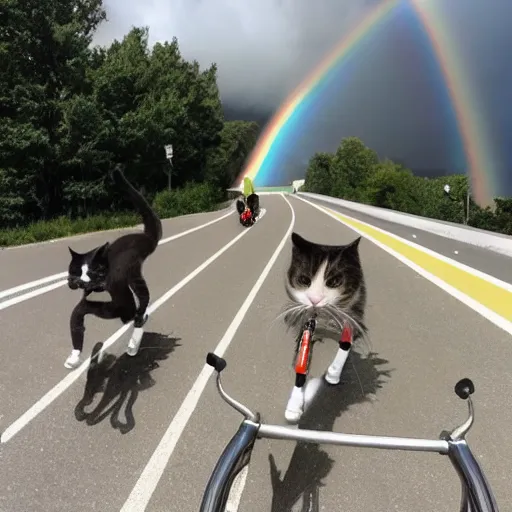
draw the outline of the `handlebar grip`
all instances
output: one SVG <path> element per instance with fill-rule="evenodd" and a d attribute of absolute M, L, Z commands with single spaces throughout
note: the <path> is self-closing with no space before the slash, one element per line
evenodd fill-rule
<path fill-rule="evenodd" d="M 468 399 L 470 395 L 474 394 L 475 388 L 473 382 L 468 378 L 462 378 L 455 386 L 455 392 L 460 398 L 464 400 Z"/>
<path fill-rule="evenodd" d="M 227 366 L 227 362 L 222 358 L 211 352 L 210 351 L 207 355 L 206 359 L 206 363 L 211 366 L 219 373 L 223 371 L 226 367 Z"/>

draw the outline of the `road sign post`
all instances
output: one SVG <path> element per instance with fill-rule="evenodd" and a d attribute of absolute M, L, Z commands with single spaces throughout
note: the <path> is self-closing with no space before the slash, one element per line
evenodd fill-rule
<path fill-rule="evenodd" d="M 166 159 L 169 161 L 170 167 L 168 171 L 168 186 L 169 192 L 171 189 L 171 184 L 172 166 L 173 150 L 173 146 L 171 145 L 165 145 Z"/>

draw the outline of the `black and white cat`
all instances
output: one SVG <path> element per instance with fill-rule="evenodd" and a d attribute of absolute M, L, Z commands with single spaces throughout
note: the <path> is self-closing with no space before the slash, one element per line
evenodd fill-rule
<path fill-rule="evenodd" d="M 287 325 L 297 331 L 299 340 L 304 323 L 316 312 L 318 325 L 334 325 L 339 333 L 348 322 L 354 341 L 366 334 L 367 329 L 364 323 L 364 311 L 366 303 L 366 287 L 358 249 L 361 237 L 346 245 L 333 246 L 317 244 L 307 240 L 294 232 L 291 237 L 292 241 L 292 253 L 291 262 L 286 275 L 285 288 L 292 303 L 284 319 Z M 306 386 L 295 385 L 290 396 L 285 413 L 285 418 L 290 422 L 298 422 L 303 413 L 306 400 Z M 340 337 L 339 347 L 335 357 L 325 373 L 325 380 L 334 386 L 340 382 L 341 374 L 349 353 L 351 344 L 343 344 Z"/>
<path fill-rule="evenodd" d="M 143 334 L 143 327 L 148 317 L 146 312 L 150 297 L 149 291 L 142 273 L 143 263 L 155 250 L 162 235 L 161 221 L 146 200 L 130 183 L 125 177 L 118 165 L 112 175 L 115 184 L 125 191 L 143 218 L 144 231 L 140 233 L 133 233 L 122 236 L 114 241 L 95 248 L 83 255 L 70 248 L 71 261 L 68 268 L 68 287 L 73 290 L 79 289 L 83 291 L 83 297 L 73 310 L 70 319 L 70 326 L 73 350 L 63 365 L 68 369 L 76 368 L 80 363 L 80 356 L 83 349 L 85 327 L 84 322 L 86 315 L 91 314 L 103 319 L 113 319 L 118 318 L 125 324 L 134 320 L 134 330 L 126 352 L 132 356 L 137 354 Z M 112 300 L 108 302 L 94 301 L 87 298 L 92 292 L 109 292 Z"/>

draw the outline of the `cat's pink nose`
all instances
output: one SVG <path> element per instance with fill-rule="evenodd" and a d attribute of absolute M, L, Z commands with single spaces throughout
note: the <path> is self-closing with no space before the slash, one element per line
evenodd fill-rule
<path fill-rule="evenodd" d="M 320 303 L 323 298 L 322 296 L 318 295 L 316 295 L 308 294 L 308 298 L 311 302 L 313 306 L 319 305 L 317 304 Z"/>

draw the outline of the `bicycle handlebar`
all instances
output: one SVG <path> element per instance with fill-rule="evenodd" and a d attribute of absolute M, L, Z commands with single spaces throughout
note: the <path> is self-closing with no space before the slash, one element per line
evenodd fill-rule
<path fill-rule="evenodd" d="M 206 361 L 217 372 L 216 379 L 217 389 L 223 400 L 245 417 L 237 432 L 226 447 L 209 479 L 200 508 L 201 512 L 217 512 L 224 511 L 232 484 L 239 471 L 249 463 L 254 443 L 257 438 L 275 439 L 318 444 L 325 444 L 389 450 L 421 451 L 447 455 L 458 474 L 462 484 L 461 512 L 498 512 L 498 507 L 491 488 L 483 472 L 465 440 L 465 436 L 473 424 L 474 412 L 471 397 L 475 390 L 473 382 L 469 378 L 460 379 L 453 389 L 459 398 L 468 402 L 468 419 L 461 425 L 450 432 L 443 430 L 437 440 L 361 435 L 299 429 L 262 423 L 258 414 L 253 413 L 250 409 L 227 394 L 222 387 L 221 373 L 228 366 L 225 360 L 213 353 L 208 353 Z"/>
<path fill-rule="evenodd" d="M 468 378 L 463 378 L 457 382 L 454 388 L 455 393 L 459 398 L 468 402 L 468 417 L 463 424 L 455 428 L 451 432 L 443 431 L 441 437 L 455 441 L 464 439 L 474 422 L 474 407 L 472 401 L 471 396 L 475 391 L 474 383 Z M 221 380 L 221 373 L 227 366 L 226 360 L 210 351 L 205 359 L 208 365 L 214 368 L 217 373 L 216 380 L 217 389 L 223 400 L 245 417 L 248 421 L 257 422 L 260 415 L 253 412 L 246 406 L 233 398 L 224 390 Z"/>

